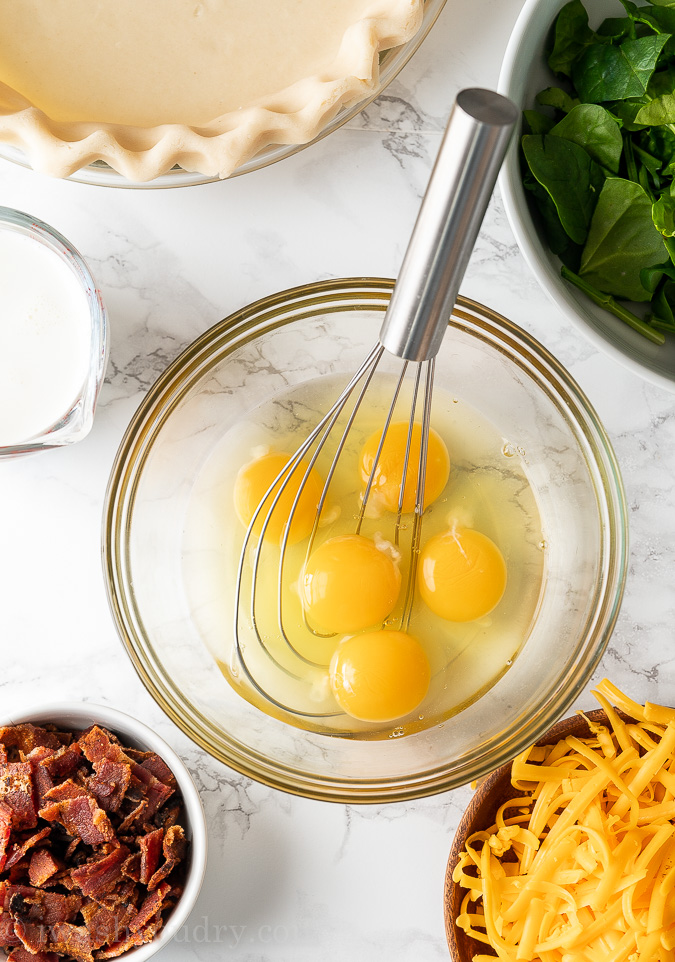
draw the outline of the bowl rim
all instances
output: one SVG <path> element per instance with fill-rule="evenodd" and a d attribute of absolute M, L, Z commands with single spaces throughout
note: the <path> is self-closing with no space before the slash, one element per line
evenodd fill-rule
<path fill-rule="evenodd" d="M 38 724 L 57 724 L 74 725 L 81 721 L 90 724 L 98 724 L 147 746 L 165 761 L 176 778 L 184 801 L 188 827 L 190 834 L 190 863 L 182 895 L 159 932 L 150 942 L 129 950 L 123 957 L 138 962 L 144 962 L 167 945 L 186 922 L 198 898 L 205 876 L 207 860 L 207 824 L 202 801 L 190 773 L 182 759 L 160 735 L 136 718 L 118 709 L 89 702 L 68 702 L 64 701 L 38 705 L 10 713 L 3 711 L 0 717 L 0 725 Z"/>
<path fill-rule="evenodd" d="M 424 0 L 423 20 L 417 33 L 407 42 L 380 52 L 380 80 L 370 93 L 363 99 L 343 107 L 333 119 L 310 141 L 300 144 L 272 145 L 262 150 L 237 168 L 226 179 L 187 170 L 178 166 L 151 181 L 144 182 L 130 181 L 107 164 L 99 161 L 86 165 L 64 179 L 69 181 L 101 187 L 131 189 L 164 189 L 196 186 L 217 183 L 259 170 L 292 156 L 319 142 L 354 118 L 378 98 L 409 62 L 427 37 L 446 4 L 446 0 Z M 34 171 L 22 151 L 10 144 L 0 144 L 0 159 Z"/>
<path fill-rule="evenodd" d="M 460 296 L 454 316 L 498 337 L 502 347 L 518 348 L 537 376 L 551 388 L 557 401 L 562 400 L 585 446 L 585 454 L 603 479 L 599 515 L 604 537 L 605 570 L 598 586 L 601 603 L 589 618 L 584 638 L 600 635 L 598 644 L 586 645 L 575 669 L 560 679 L 525 732 L 520 729 L 489 757 L 472 755 L 450 774 L 446 765 L 404 777 L 342 780 L 331 776 L 309 777 L 230 740 L 224 748 L 209 741 L 209 720 L 185 698 L 181 698 L 163 668 L 148 657 L 125 582 L 126 537 L 142 464 L 152 446 L 152 436 L 160 424 L 163 407 L 167 416 L 187 389 L 178 383 L 182 373 L 184 382 L 196 380 L 220 340 L 236 346 L 291 320 L 339 310 L 385 310 L 395 282 L 389 278 L 346 278 L 315 282 L 262 298 L 217 323 L 188 346 L 157 379 L 130 421 L 113 464 L 105 497 L 102 522 L 102 559 L 107 599 L 120 639 L 145 687 L 170 718 L 198 745 L 236 771 L 270 787 L 309 798 L 346 803 L 382 803 L 423 797 L 463 785 L 509 760 L 550 727 L 578 697 L 605 650 L 620 609 L 627 567 L 627 508 L 620 471 L 608 437 L 583 391 L 553 356 L 534 337 L 492 310 Z"/>
<path fill-rule="evenodd" d="M 484 827 L 488 816 L 497 807 L 496 802 L 491 800 L 491 795 L 511 786 L 511 762 L 507 762 L 486 776 L 478 785 L 469 803 L 463 813 L 453 838 L 446 866 L 443 897 L 445 932 L 452 962 L 471 962 L 471 959 L 461 954 L 457 944 L 457 928 L 453 914 L 453 908 L 461 891 L 452 878 L 455 866 L 469 836 Z M 597 708 L 586 711 L 582 709 L 559 720 L 530 746 L 554 744 L 572 734 L 586 738 L 591 733 L 587 721 L 609 724 L 605 709 Z M 467 938 L 468 942 L 476 946 L 476 951 L 484 952 L 485 946 Z M 630 717 L 618 709 L 614 709 L 625 722 Z"/>
<path fill-rule="evenodd" d="M 521 200 L 522 184 L 520 173 L 519 144 L 521 134 L 517 133 L 510 146 L 498 181 L 507 218 L 519 248 L 526 262 L 546 296 L 569 321 L 599 350 L 639 377 L 672 393 L 675 389 L 675 375 L 671 378 L 652 369 L 632 357 L 616 344 L 609 335 L 595 328 L 581 316 L 571 292 L 563 286 L 554 290 L 548 276 L 550 265 L 543 243 L 538 245 L 533 244 L 526 220 L 527 205 Z M 499 74 L 497 89 L 504 95 L 513 99 L 514 74 L 522 60 L 521 47 L 529 31 L 532 17 L 542 6 L 542 0 L 525 0 L 508 41 Z M 551 7 L 551 19 L 555 13 Z M 520 111 L 524 105 L 517 104 Z"/>

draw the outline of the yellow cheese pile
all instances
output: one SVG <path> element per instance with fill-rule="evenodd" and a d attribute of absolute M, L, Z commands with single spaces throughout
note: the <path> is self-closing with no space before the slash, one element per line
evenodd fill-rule
<path fill-rule="evenodd" d="M 647 703 L 644 707 L 633 702 L 605 679 L 594 694 L 607 715 L 609 726 L 590 723 L 591 738 L 568 737 L 552 746 L 530 748 L 512 763 L 512 785 L 520 795 L 501 806 L 490 829 L 472 834 L 454 870 L 453 880 L 468 890 L 455 923 L 472 938 L 493 948 L 494 953 L 473 955 L 474 962 L 492 959 L 556 962 L 675 962 L 675 710 Z M 625 724 L 611 704 L 637 721 Z"/>

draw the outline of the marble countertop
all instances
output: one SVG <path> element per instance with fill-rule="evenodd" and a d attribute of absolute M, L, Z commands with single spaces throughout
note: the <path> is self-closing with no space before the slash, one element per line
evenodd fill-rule
<path fill-rule="evenodd" d="M 442 912 L 443 878 L 452 835 L 471 793 L 469 787 L 408 804 L 356 807 L 312 802 L 271 790 L 237 775 L 199 750 L 167 719 L 144 690 L 120 644 L 106 602 L 100 563 L 100 517 L 107 477 L 125 426 L 144 394 L 166 365 L 196 336 L 235 309 L 274 291 L 327 277 L 396 275 L 454 95 L 462 86 L 496 86 L 502 54 L 523 0 L 480 0 L 460 5 L 450 0 L 434 30 L 403 73 L 365 113 L 322 142 L 277 165 L 228 182 L 170 191 L 124 191 L 51 180 L 1 161 L 0 203 L 30 212 L 63 232 L 86 257 L 102 288 L 111 322 L 111 358 L 92 434 L 75 447 L 3 464 L 0 470 L 0 593 L 2 608 L 0 695 L 3 715 L 55 700 L 84 700 L 117 706 L 153 726 L 186 760 L 202 793 L 210 830 L 209 863 L 204 889 L 186 928 L 162 956 L 164 961 L 233 959 L 239 962 L 430 962 L 448 959 Z M 606 675 L 635 698 L 675 705 L 675 648 L 673 641 L 675 546 L 675 396 L 645 382 L 593 348 L 545 298 L 518 251 L 497 192 L 489 210 L 461 292 L 502 312 L 539 338 L 571 372 L 591 399 L 612 440 L 623 472 L 630 515 L 629 579 L 619 622 L 596 677 Z M 592 707 L 587 692 L 578 705 Z"/>

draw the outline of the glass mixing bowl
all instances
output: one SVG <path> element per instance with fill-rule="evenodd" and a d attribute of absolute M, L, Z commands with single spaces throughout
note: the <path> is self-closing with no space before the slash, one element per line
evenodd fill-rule
<path fill-rule="evenodd" d="M 272 145 L 262 150 L 232 173 L 231 177 L 261 169 L 295 154 L 321 140 L 353 118 L 377 98 L 405 66 L 418 49 L 430 31 L 444 7 L 446 0 L 425 0 L 423 21 L 419 31 L 409 42 L 380 53 L 379 81 L 367 98 L 345 107 L 329 122 L 315 139 L 306 144 Z M 103 161 L 96 161 L 73 173 L 68 180 L 99 186 L 150 189 L 191 186 L 215 182 L 220 178 L 186 170 L 178 166 L 149 182 L 131 182 Z M 0 143 L 0 158 L 30 168 L 28 161 L 22 151 L 13 145 Z"/>
<path fill-rule="evenodd" d="M 351 279 L 320 282 L 268 297 L 219 322 L 196 341 L 160 376 L 131 422 L 114 463 L 104 509 L 104 566 L 110 604 L 120 636 L 144 684 L 166 713 L 200 746 L 239 772 L 274 787 L 313 798 L 354 803 L 404 800 L 456 787 L 502 765 L 535 740 L 570 706 L 595 668 L 607 644 L 619 610 L 626 570 L 626 507 L 619 471 L 608 439 L 586 397 L 557 361 L 536 341 L 510 321 L 476 303 L 460 298 L 436 363 L 436 385 L 480 411 L 519 452 L 538 503 L 547 542 L 547 571 L 538 609 L 529 634 L 511 667 L 487 693 L 443 724 L 402 738 L 367 742 L 302 731 L 256 709 L 230 687 L 203 642 L 186 593 L 181 569 L 185 512 L 198 471 L 231 426 L 278 392 L 317 376 L 353 373 L 375 342 L 393 287 L 393 280 Z M 401 364 L 391 357 L 391 371 Z"/>

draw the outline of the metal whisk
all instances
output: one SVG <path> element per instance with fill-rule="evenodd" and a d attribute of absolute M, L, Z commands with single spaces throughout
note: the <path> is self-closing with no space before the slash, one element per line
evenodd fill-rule
<path fill-rule="evenodd" d="M 294 660 L 316 669 L 327 667 L 308 658 L 294 646 L 285 626 L 283 590 L 291 524 L 308 478 L 330 438 L 337 439 L 306 550 L 306 561 L 310 557 L 328 494 L 347 440 L 385 351 L 401 359 L 402 364 L 360 507 L 355 534 L 361 530 L 383 446 L 405 380 L 413 370 L 409 422 L 394 539 L 398 548 L 404 495 L 408 470 L 416 472 L 415 503 L 410 540 L 410 559 L 400 621 L 401 631 L 408 628 L 414 598 L 417 561 L 421 543 L 428 444 L 435 359 L 449 324 L 456 298 L 519 112 L 513 103 L 495 92 L 482 89 L 465 89 L 457 97 L 377 342 L 332 406 L 293 455 L 267 491 L 247 528 L 239 564 L 235 596 L 233 673 L 241 672 L 248 683 L 271 704 L 290 715 L 326 719 L 343 713 L 338 711 L 305 711 L 274 698 L 260 683 L 250 665 L 241 629 L 246 618 L 250 635 L 272 663 L 292 679 L 303 680 L 276 657 L 259 627 L 259 577 L 265 544 L 264 534 L 280 499 L 302 462 L 307 465 L 297 490 L 280 544 L 276 588 L 278 639 Z M 413 431 L 418 405 L 422 406 L 419 464 L 410 465 Z M 245 588 L 244 574 L 252 545 L 250 594 Z M 306 624 L 316 637 L 327 638 Z"/>

